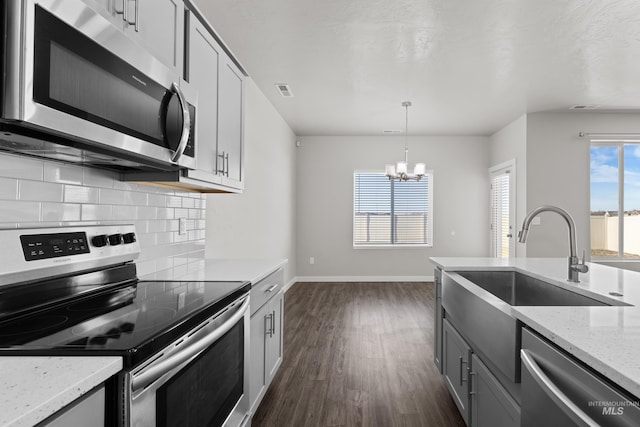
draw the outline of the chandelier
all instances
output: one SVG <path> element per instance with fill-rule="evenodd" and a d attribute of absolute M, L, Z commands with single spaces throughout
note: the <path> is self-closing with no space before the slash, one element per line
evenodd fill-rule
<path fill-rule="evenodd" d="M 401 181 L 414 180 L 418 181 L 425 175 L 426 167 L 424 163 L 416 163 L 413 174 L 408 174 L 408 109 L 413 103 L 406 101 L 401 103 L 404 108 L 405 106 L 405 156 L 404 161 L 399 161 L 396 165 L 392 164 L 387 164 L 385 170 L 385 174 L 390 180 L 397 179 Z"/>

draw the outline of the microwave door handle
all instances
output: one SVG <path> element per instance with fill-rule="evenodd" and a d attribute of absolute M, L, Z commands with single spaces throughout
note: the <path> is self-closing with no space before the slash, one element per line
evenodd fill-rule
<path fill-rule="evenodd" d="M 553 382 L 542 370 L 527 350 L 521 349 L 521 357 L 523 365 L 529 372 L 537 384 L 554 403 L 559 408 L 577 424 L 581 426 L 597 427 L 600 425 L 595 421 L 572 401 Z"/>
<path fill-rule="evenodd" d="M 249 305 L 249 298 L 247 297 L 239 309 L 234 314 L 215 330 L 202 339 L 156 365 L 147 368 L 139 374 L 133 376 L 131 383 L 131 390 L 135 392 L 147 386 L 186 361 L 194 357 L 203 351 L 216 341 L 233 327 L 247 312 Z"/>
<path fill-rule="evenodd" d="M 177 148 L 174 154 L 170 160 L 175 163 L 183 154 L 188 142 L 191 123 L 189 111 L 188 104 L 184 95 L 176 82 L 173 82 L 171 89 L 177 96 L 182 110 L 183 122 L 181 137 Z"/>

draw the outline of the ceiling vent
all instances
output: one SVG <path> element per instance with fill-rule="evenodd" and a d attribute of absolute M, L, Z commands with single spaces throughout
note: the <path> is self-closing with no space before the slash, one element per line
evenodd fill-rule
<path fill-rule="evenodd" d="M 283 97 L 292 97 L 294 96 L 288 84 L 282 83 L 281 83 L 274 84 L 278 90 Z"/>
<path fill-rule="evenodd" d="M 574 110 L 594 110 L 599 108 L 599 106 L 595 105 L 574 105 L 570 107 L 569 108 L 569 109 Z"/>

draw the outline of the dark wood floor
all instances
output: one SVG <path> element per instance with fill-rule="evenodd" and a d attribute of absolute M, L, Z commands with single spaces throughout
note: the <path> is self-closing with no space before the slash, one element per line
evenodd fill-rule
<path fill-rule="evenodd" d="M 296 283 L 285 295 L 284 358 L 279 371 L 253 419 L 253 426 L 295 427 L 326 426 L 465 426 L 432 360 L 434 295 L 432 283 L 404 283 Z"/>

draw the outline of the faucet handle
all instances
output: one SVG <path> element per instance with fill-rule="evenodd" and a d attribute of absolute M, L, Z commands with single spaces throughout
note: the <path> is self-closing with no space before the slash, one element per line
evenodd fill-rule
<path fill-rule="evenodd" d="M 583 249 L 582 258 L 579 263 L 575 266 L 577 271 L 581 273 L 586 273 L 589 271 L 589 267 L 586 264 L 586 251 L 587 250 Z"/>

